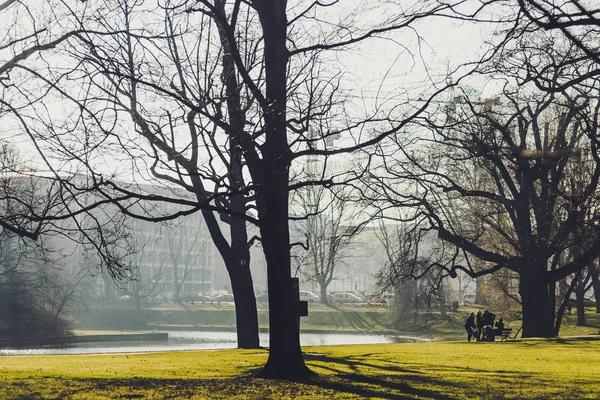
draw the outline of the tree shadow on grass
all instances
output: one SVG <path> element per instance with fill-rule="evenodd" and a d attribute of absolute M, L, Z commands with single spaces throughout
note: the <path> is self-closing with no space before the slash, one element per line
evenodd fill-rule
<path fill-rule="evenodd" d="M 485 397 L 490 392 L 482 392 L 470 381 L 454 382 L 434 376 L 425 369 L 426 365 L 396 364 L 380 365 L 351 357 L 334 358 L 318 354 L 306 354 L 307 361 L 319 362 L 318 368 L 326 368 L 330 374 L 316 374 L 308 379 L 293 381 L 255 378 L 247 373 L 257 371 L 248 367 L 242 375 L 232 378 L 141 378 L 137 377 L 75 378 L 41 378 L 49 380 L 42 383 L 32 381 L 31 386 L 22 380 L 17 392 L 20 396 L 7 398 L 65 398 L 89 396 L 111 398 L 188 398 L 193 397 L 223 399 L 234 397 L 254 399 L 276 399 L 301 397 L 315 399 L 375 398 L 388 399 L 412 399 L 416 398 L 439 399 L 453 399 L 472 394 L 476 397 Z M 462 367 L 449 367 L 444 376 L 466 372 L 480 380 L 491 379 L 506 380 L 506 388 L 519 379 L 530 381 L 535 385 L 552 384 L 547 381 L 542 383 L 542 376 L 506 371 L 491 371 Z M 46 397 L 38 391 L 41 386 L 52 388 L 52 395 Z M 504 392 L 500 391 L 495 397 L 501 398 Z M 368 367 L 367 373 L 361 370 Z"/>
<path fill-rule="evenodd" d="M 455 397 L 444 395 L 436 391 L 415 387 L 412 383 L 426 384 L 438 387 L 442 385 L 450 385 L 446 382 L 441 382 L 434 379 L 413 375 L 403 375 L 401 378 L 397 376 L 378 376 L 355 374 L 342 374 L 331 376 L 317 376 L 306 383 L 322 389 L 331 390 L 338 393 L 352 394 L 364 398 L 368 398 L 373 397 L 385 399 L 411 399 L 418 398 L 441 399 L 454 399 Z"/>
<path fill-rule="evenodd" d="M 558 344 L 567 345 L 575 345 L 581 346 L 581 342 L 593 342 L 600 341 L 600 335 L 589 335 L 585 336 L 560 337 L 548 338 L 525 338 L 513 340 L 504 343 L 519 343 L 520 346 L 529 347 L 540 347 L 547 346 L 554 343 Z M 594 345 L 590 343 L 590 346 L 596 346 Z"/>
<path fill-rule="evenodd" d="M 362 354 L 357 357 L 331 357 L 321 354 L 306 354 L 305 358 L 309 361 L 320 362 L 313 367 L 328 371 L 332 374 L 317 375 L 307 382 L 321 388 L 352 394 L 362 397 L 374 397 L 390 399 L 419 398 L 444 399 L 452 399 L 460 396 L 453 397 L 452 393 L 460 394 L 471 393 L 475 396 L 490 396 L 490 392 L 485 392 L 485 387 L 479 387 L 475 382 L 479 380 L 493 380 L 496 387 L 502 393 L 494 393 L 493 397 L 501 398 L 505 394 L 511 393 L 514 383 L 523 380 L 532 382 L 531 386 L 552 384 L 548 377 L 541 375 L 508 370 L 493 371 L 475 368 L 471 366 L 458 367 L 454 366 L 440 366 L 435 368 L 445 379 L 435 376 L 429 364 L 390 363 L 379 357 L 386 355 L 379 353 L 373 354 Z M 465 379 L 461 381 L 453 381 L 447 377 L 458 376 L 464 374 Z"/>
<path fill-rule="evenodd" d="M 420 397 L 436 399 L 449 399 L 453 398 L 435 391 L 421 388 L 415 386 L 448 387 L 460 388 L 464 385 L 436 379 L 416 369 L 409 368 L 401 364 L 379 364 L 363 361 L 381 354 L 361 354 L 360 359 L 353 357 L 343 357 L 335 358 L 320 354 L 305 354 L 305 360 L 320 362 L 318 368 L 327 370 L 334 375 L 317 375 L 308 382 L 324 389 L 329 389 L 339 392 L 351 393 L 363 397 L 374 397 L 390 399 L 398 399 Z M 370 373 L 360 373 L 360 368 L 368 368 Z M 349 369 L 352 373 L 343 372 Z"/>
<path fill-rule="evenodd" d="M 188 398 L 194 397 L 222 399 L 237 396 L 254 399 L 273 399 L 307 397 L 318 399 L 329 398 L 346 398 L 350 397 L 392 399 L 412 399 L 416 397 L 434 399 L 455 399 L 435 391 L 413 387 L 409 382 L 391 377 L 364 376 L 358 374 L 332 375 L 330 376 L 318 375 L 306 380 L 296 381 L 274 380 L 255 378 L 249 376 L 225 379 L 191 379 L 101 378 L 73 379 L 63 382 L 59 392 L 52 393 L 51 398 L 77 397 L 92 394 L 99 397 L 122 398 Z M 444 383 L 432 380 L 431 384 L 437 387 Z M 423 379 L 419 379 L 419 383 L 427 383 Z M 22 398 L 47 398 L 45 397 L 26 397 Z"/>

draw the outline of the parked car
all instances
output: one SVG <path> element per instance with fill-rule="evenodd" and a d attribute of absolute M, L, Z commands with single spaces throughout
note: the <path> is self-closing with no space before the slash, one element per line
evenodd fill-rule
<path fill-rule="evenodd" d="M 231 294 L 224 294 L 217 296 L 217 298 L 216 299 L 218 303 L 227 302 L 234 302 L 234 296 Z"/>
<path fill-rule="evenodd" d="M 304 301 L 306 301 L 310 303 L 315 302 L 319 302 L 320 298 L 312 292 L 308 291 L 300 291 L 299 294 L 299 300 Z"/>
<path fill-rule="evenodd" d="M 334 304 L 336 301 L 333 295 L 334 294 L 327 294 L 328 303 L 330 304 Z"/>
<path fill-rule="evenodd" d="M 470 304 L 474 304 L 475 302 L 476 296 L 473 294 L 465 294 L 463 297 L 463 304 L 467 305 Z"/>
<path fill-rule="evenodd" d="M 200 302 L 204 303 L 207 299 L 208 298 L 200 294 L 194 293 L 185 293 L 179 297 L 180 301 L 184 302 L 188 302 L 192 303 L 196 302 Z"/>
<path fill-rule="evenodd" d="M 259 303 L 268 303 L 268 294 L 263 294 L 256 296 L 256 301 Z"/>
<path fill-rule="evenodd" d="M 333 295 L 334 301 L 338 302 L 339 303 L 363 303 L 364 299 L 352 293 L 351 293 L 345 292 L 347 293 L 334 293 Z"/>
<path fill-rule="evenodd" d="M 212 303 L 217 300 L 212 296 L 200 294 L 198 295 L 199 301 L 201 301 L 203 303 Z"/>
<path fill-rule="evenodd" d="M 385 305 L 389 306 L 393 304 L 395 296 L 394 295 L 394 294 L 389 293 L 385 293 L 381 295 L 379 299 L 379 303 L 385 304 Z"/>

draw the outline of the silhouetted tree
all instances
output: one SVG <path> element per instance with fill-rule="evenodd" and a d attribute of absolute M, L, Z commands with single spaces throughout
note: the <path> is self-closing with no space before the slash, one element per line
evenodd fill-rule
<path fill-rule="evenodd" d="M 55 50 L 61 56 L 44 64 L 30 64 L 26 70 L 39 92 L 43 88 L 53 94 L 52 105 L 60 104 L 68 120 L 54 114 L 35 113 L 51 100 L 43 99 L 28 111 L 40 125 L 29 135 L 49 168 L 68 166 L 90 178 L 87 186 L 67 186 L 74 191 L 95 193 L 99 203 L 114 202 L 125 215 L 158 222 L 201 212 L 230 273 L 238 313 L 247 323 L 248 332 L 254 333 L 255 305 L 250 278 L 246 223 L 257 224 L 266 260 L 269 291 L 270 345 L 269 359 L 260 376 L 283 378 L 305 377 L 309 372 L 302 359 L 291 279 L 289 224 L 289 192 L 310 185 L 347 185 L 357 178 L 355 171 L 332 172 L 326 168 L 314 179 L 300 180 L 301 160 L 308 157 L 329 158 L 366 149 L 396 133 L 429 106 L 433 98 L 446 89 L 445 79 L 430 73 L 431 85 L 404 89 L 366 104 L 343 95 L 340 86 L 354 89 L 344 78 L 343 70 L 355 65 L 351 62 L 331 62 L 344 50 L 359 52 L 378 41 L 403 52 L 403 44 L 396 45 L 403 34 L 422 42 L 411 26 L 424 18 L 450 11 L 450 5 L 419 3 L 403 8 L 394 3 L 358 4 L 352 10 L 335 3 L 288 4 L 287 0 L 242 2 L 238 0 L 167 1 L 152 9 L 147 3 L 119 0 L 74 6 L 59 25 L 79 31 L 75 39 Z M 171 193 L 147 193 L 135 185 L 127 186 L 118 182 L 125 162 L 131 166 L 129 180 L 163 182 Z M 147 204 L 168 201 L 182 206 L 182 211 L 162 214 Z M 229 243 L 218 228 L 215 213 L 231 223 Z M 317 138 L 307 134 L 312 126 L 325 127 Z M 71 69 L 65 71 L 63 59 L 74 60 Z M 331 144 L 332 137 L 341 137 L 340 146 Z M 146 206 L 142 214 L 134 207 L 141 202 Z M 326 22 L 335 14 L 337 23 Z M 182 188 L 186 195 L 172 188 Z"/>
<path fill-rule="evenodd" d="M 362 226 L 357 208 L 340 192 L 332 192 L 323 186 L 312 186 L 296 191 L 291 200 L 292 220 L 296 215 L 300 218 L 297 222 L 292 223 L 291 230 L 300 238 L 305 241 L 306 247 L 301 251 L 298 247 L 294 255 L 300 271 L 309 279 L 314 279 L 319 285 L 321 302 L 328 305 L 327 287 L 339 274 L 345 258 L 349 256 L 347 252 L 353 239 L 361 230 Z"/>

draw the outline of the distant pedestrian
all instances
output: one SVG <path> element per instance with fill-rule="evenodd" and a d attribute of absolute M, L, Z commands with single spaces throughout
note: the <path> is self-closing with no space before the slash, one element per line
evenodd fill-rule
<path fill-rule="evenodd" d="M 477 329 L 475 322 L 475 313 L 471 312 L 465 323 L 465 330 L 467 331 L 468 337 L 468 342 L 470 342 L 472 337 L 474 336 Z"/>

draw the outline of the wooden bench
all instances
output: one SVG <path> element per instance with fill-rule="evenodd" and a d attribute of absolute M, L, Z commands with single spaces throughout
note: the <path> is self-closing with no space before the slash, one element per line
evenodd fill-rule
<path fill-rule="evenodd" d="M 501 333 L 499 336 L 501 337 L 501 341 L 506 341 L 509 337 L 510 333 L 512 332 L 512 328 L 503 328 Z"/>

